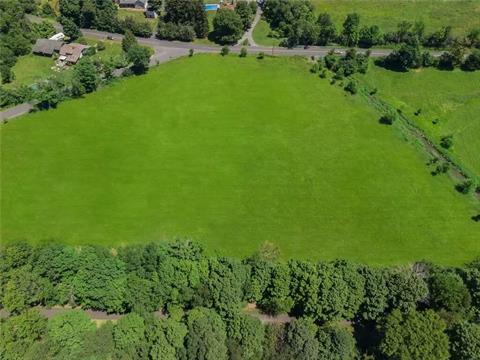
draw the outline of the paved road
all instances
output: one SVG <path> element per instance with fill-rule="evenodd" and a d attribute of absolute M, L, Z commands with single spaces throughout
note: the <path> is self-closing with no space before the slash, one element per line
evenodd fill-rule
<path fill-rule="evenodd" d="M 28 103 L 24 103 L 0 112 L 0 122 L 3 122 L 7 120 L 15 118 L 24 114 L 28 113 L 33 109 L 32 105 Z"/>
<path fill-rule="evenodd" d="M 198 52 L 214 53 L 218 53 L 221 47 L 217 45 L 209 45 L 190 43 L 175 41 L 160 40 L 155 38 L 144 38 L 136 37 L 140 44 L 152 47 L 156 51 L 164 51 L 167 49 L 184 49 L 186 50 L 193 49 Z M 281 47 L 249 46 L 247 51 L 254 53 L 263 52 L 267 54 L 286 56 L 313 56 L 320 57 L 325 56 L 328 52 L 332 50 L 332 47 L 326 47 L 314 46 L 306 48 L 298 47 L 290 49 Z M 90 29 L 82 29 L 83 36 L 99 39 L 111 38 L 115 40 L 121 40 L 124 35 L 111 33 Z M 371 57 L 380 57 L 388 55 L 393 49 L 370 49 Z M 241 48 L 238 44 L 229 48 L 234 52 L 239 52 Z M 342 55 L 348 48 L 335 48 Z M 364 53 L 368 50 L 365 49 L 358 49 L 359 52 Z"/>

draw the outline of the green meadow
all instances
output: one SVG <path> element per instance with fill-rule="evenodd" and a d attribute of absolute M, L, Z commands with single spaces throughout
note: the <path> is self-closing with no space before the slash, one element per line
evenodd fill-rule
<path fill-rule="evenodd" d="M 453 135 L 453 145 L 448 151 L 453 158 L 471 173 L 480 179 L 480 72 L 467 72 L 459 70 L 451 71 L 442 71 L 435 69 L 421 69 L 402 73 L 390 71 L 373 65 L 365 78 L 370 87 L 378 88 L 378 95 L 403 112 L 435 142 L 439 145 L 441 137 Z M 419 114 L 415 115 L 419 109 Z"/>
<path fill-rule="evenodd" d="M 249 254 L 265 241 L 276 243 L 285 257 L 320 259 L 344 258 L 374 264 L 408 263 L 416 260 L 427 259 L 443 264 L 459 264 L 480 255 L 478 243 L 479 225 L 470 219 L 480 208 L 473 198 L 456 193 L 451 180 L 445 176 L 432 177 L 426 165 L 427 157 L 416 145 L 408 143 L 399 129 L 378 124 L 379 115 L 358 96 L 349 96 L 342 89 L 312 75 L 305 60 L 293 58 L 240 58 L 236 56 L 198 55 L 174 61 L 151 70 L 147 75 L 123 80 L 82 99 L 62 103 L 58 109 L 26 116 L 1 126 L 2 241 L 56 239 L 72 244 L 98 243 L 116 246 L 137 242 L 188 237 L 203 242 L 208 252 L 238 256 Z"/>

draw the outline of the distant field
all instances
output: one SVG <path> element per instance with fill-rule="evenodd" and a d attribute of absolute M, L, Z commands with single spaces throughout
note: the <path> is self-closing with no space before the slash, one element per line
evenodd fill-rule
<path fill-rule="evenodd" d="M 399 73 L 373 66 L 366 77 L 367 82 L 378 89 L 378 95 L 400 109 L 426 131 L 429 136 L 439 143 L 441 137 L 447 135 L 454 135 L 454 146 L 448 151 L 480 179 L 480 72 L 446 71 L 441 71 L 434 69 L 425 69 L 413 71 L 406 73 Z M 416 116 L 414 114 L 418 109 L 422 109 L 420 115 Z M 435 125 L 433 120 L 437 120 Z"/>
<path fill-rule="evenodd" d="M 475 0 L 312 0 L 317 13 L 326 12 L 331 15 L 339 30 L 348 13 L 356 12 L 360 15 L 361 25 L 378 25 L 384 32 L 394 30 L 399 22 L 404 20 L 411 21 L 424 21 L 427 32 L 435 31 L 446 25 L 452 26 L 454 35 L 464 35 L 471 29 L 480 27 L 480 0 Z M 255 39 L 259 44 L 270 45 L 267 35 L 270 30 L 268 26 L 258 29 Z"/>
<path fill-rule="evenodd" d="M 128 79 L 82 99 L 65 102 L 56 110 L 29 115 L 1 126 L 2 242 L 25 238 L 33 242 L 52 237 L 73 244 L 96 243 L 115 245 L 187 236 L 203 242 L 209 252 L 238 256 L 251 253 L 265 240 L 278 244 L 285 257 L 334 259 L 339 257 L 375 264 L 406 263 L 423 258 L 445 264 L 459 264 L 480 254 L 478 243 L 479 225 L 469 218 L 480 210 L 473 198 L 459 195 L 446 176 L 431 177 L 425 164 L 427 157 L 414 146 L 405 142 L 399 130 L 378 124 L 378 114 L 368 107 L 360 96 L 350 97 L 341 89 L 310 74 L 304 60 L 292 58 L 239 58 L 235 56 L 199 55 L 165 64 L 145 76 Z"/>
<path fill-rule="evenodd" d="M 411 21 L 422 21 L 425 23 L 427 32 L 436 30 L 443 26 L 449 25 L 453 27 L 454 34 L 459 35 L 463 35 L 471 29 L 480 27 L 480 0 L 312 0 L 316 8 L 317 12 L 329 12 L 337 25 L 341 26 L 347 14 L 353 12 L 357 12 L 360 16 L 362 24 L 369 25 L 376 24 L 384 31 L 389 31 L 394 30 L 399 22 L 404 20 Z"/>

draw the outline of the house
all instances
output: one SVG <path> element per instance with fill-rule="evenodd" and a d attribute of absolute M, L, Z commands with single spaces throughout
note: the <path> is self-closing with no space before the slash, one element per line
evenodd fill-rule
<path fill-rule="evenodd" d="M 155 11 L 151 10 L 146 10 L 144 14 L 146 18 L 152 19 L 156 19 L 158 16 L 158 15 Z"/>
<path fill-rule="evenodd" d="M 55 53 L 58 53 L 64 43 L 61 41 L 46 39 L 38 39 L 35 44 L 33 48 L 33 53 L 39 55 L 47 56 L 51 56 Z"/>
<path fill-rule="evenodd" d="M 146 10 L 148 6 L 148 0 L 118 0 L 118 4 L 120 8 L 127 8 L 142 9 Z"/>
<path fill-rule="evenodd" d="M 64 33 L 60 32 L 61 33 L 58 33 L 49 38 L 49 40 L 55 40 L 60 41 L 65 39 L 65 37 Z"/>
<path fill-rule="evenodd" d="M 71 44 L 67 44 L 63 45 L 60 49 L 60 53 L 59 60 L 62 63 L 64 63 L 72 65 L 77 63 L 83 56 L 84 51 L 90 47 L 85 45 L 76 43 L 69 43 Z"/>

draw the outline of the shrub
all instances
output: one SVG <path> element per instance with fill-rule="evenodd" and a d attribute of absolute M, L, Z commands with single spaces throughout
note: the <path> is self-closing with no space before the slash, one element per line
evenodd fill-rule
<path fill-rule="evenodd" d="M 189 57 L 192 57 L 194 54 L 194 49 L 190 48 L 192 49 L 189 49 Z"/>
<path fill-rule="evenodd" d="M 257 56 L 257 59 L 264 59 L 265 55 L 264 52 L 259 52 Z"/>
<path fill-rule="evenodd" d="M 160 21 L 158 24 L 157 33 L 157 38 L 161 39 L 170 40 L 177 40 L 186 42 L 190 42 L 194 40 L 195 36 L 195 32 L 192 26 L 186 25 L 178 25 L 173 23 Z"/>
<path fill-rule="evenodd" d="M 472 180 L 468 179 L 460 183 L 458 183 L 455 187 L 455 188 L 458 192 L 463 194 L 467 194 L 471 191 L 473 187 L 473 183 Z"/>
<path fill-rule="evenodd" d="M 398 118 L 398 116 L 396 112 L 391 111 L 383 115 L 379 120 L 380 123 L 383 124 L 388 125 L 392 125 Z"/>
<path fill-rule="evenodd" d="M 350 80 L 347 84 L 344 89 L 348 92 L 352 94 L 353 95 L 357 93 L 358 91 L 358 85 L 356 81 L 354 80 Z"/>
<path fill-rule="evenodd" d="M 466 71 L 471 71 L 480 70 L 480 50 L 475 50 L 470 54 L 469 54 L 462 65 L 462 69 Z"/>
<path fill-rule="evenodd" d="M 230 50 L 228 46 L 223 46 L 220 51 L 220 54 L 223 56 L 225 56 L 229 54 Z"/>
<path fill-rule="evenodd" d="M 240 51 L 240 52 L 239 56 L 242 57 L 246 57 L 247 55 L 247 51 L 246 47 L 242 47 Z"/>
<path fill-rule="evenodd" d="M 324 69 L 320 72 L 319 77 L 322 78 L 326 78 L 327 76 L 327 71 Z"/>
<path fill-rule="evenodd" d="M 445 173 L 449 170 L 450 166 L 448 162 L 444 162 L 438 165 L 437 166 L 434 171 L 430 172 L 433 173 L 431 174 L 435 176 L 439 174 Z"/>
<path fill-rule="evenodd" d="M 440 141 L 440 146 L 446 149 L 448 149 L 452 147 L 453 143 L 453 135 L 446 135 L 448 136 L 443 136 Z"/>

